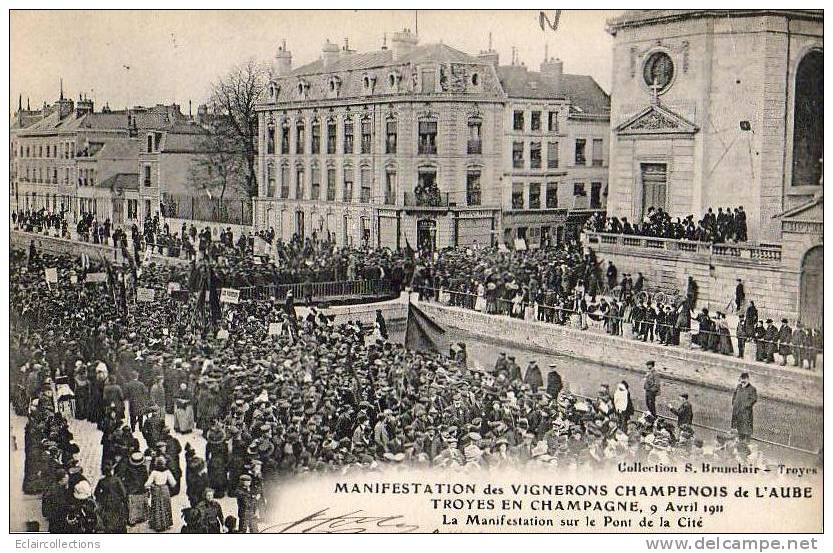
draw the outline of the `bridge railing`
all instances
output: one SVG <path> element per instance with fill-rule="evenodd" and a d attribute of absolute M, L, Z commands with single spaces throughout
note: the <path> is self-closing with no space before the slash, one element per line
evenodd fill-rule
<path fill-rule="evenodd" d="M 682 252 L 688 254 L 720 257 L 724 258 L 745 259 L 771 263 L 781 263 L 782 250 L 780 246 L 748 243 L 727 243 L 715 244 L 704 242 L 666 238 L 584 231 L 584 243 L 601 251 L 611 251 L 617 249 L 628 251 L 640 249 L 654 251 Z"/>
<path fill-rule="evenodd" d="M 240 299 L 267 299 L 272 298 L 283 300 L 291 293 L 297 299 L 302 300 L 307 297 L 318 299 L 341 297 L 376 297 L 391 293 L 392 289 L 389 280 L 378 279 L 374 280 L 362 280 L 297 283 L 274 285 L 263 285 L 240 288 Z"/>

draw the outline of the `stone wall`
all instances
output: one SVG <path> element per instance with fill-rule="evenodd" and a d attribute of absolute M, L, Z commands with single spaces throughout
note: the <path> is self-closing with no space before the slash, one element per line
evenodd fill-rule
<path fill-rule="evenodd" d="M 643 273 L 646 288 L 682 292 L 686 291 L 687 277 L 692 276 L 698 286 L 698 308 L 707 307 L 710 312 L 726 310 L 729 303 L 733 301 L 738 277 L 743 280 L 747 301 L 754 301 L 761 317 L 779 320 L 784 317 L 793 321 L 798 318 L 800 273 L 796 268 L 786 267 L 783 263 L 697 255 L 681 252 L 636 248 L 618 248 L 601 244 L 591 245 L 606 269 L 608 261 L 612 261 L 620 273 L 631 273 L 635 281 L 638 271 Z"/>
<path fill-rule="evenodd" d="M 759 363 L 711 353 L 636 341 L 620 337 L 577 330 L 569 327 L 484 314 L 470 310 L 431 303 L 419 302 L 419 307 L 440 326 L 456 328 L 476 336 L 527 347 L 533 350 L 569 356 L 642 373 L 647 360 L 654 359 L 659 372 L 665 378 L 728 390 L 735 388 L 739 374 L 744 371 L 749 372 L 753 383 L 761 396 L 815 408 L 823 406 L 822 376 L 818 373 Z"/>

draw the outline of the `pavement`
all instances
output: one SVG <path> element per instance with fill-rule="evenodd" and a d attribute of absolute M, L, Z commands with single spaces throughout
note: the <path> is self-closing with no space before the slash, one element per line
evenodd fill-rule
<path fill-rule="evenodd" d="M 24 437 L 26 418 L 15 415 L 12 410 L 10 418 L 10 505 L 14 506 L 10 513 L 10 531 L 17 532 L 26 531 L 26 521 L 38 521 L 42 532 L 47 530 L 48 526 L 41 514 L 41 496 L 25 495 L 22 490 L 22 483 L 24 460 Z M 94 487 L 100 476 L 102 450 L 101 441 L 102 433 L 91 422 L 72 419 L 68 424 L 81 451 L 81 464 L 84 474 Z M 181 510 L 189 505 L 185 491 L 186 487 L 183 474 L 180 494 L 171 498 L 174 524 L 168 533 L 178 533 L 182 525 L 180 514 Z M 204 458 L 206 441 L 198 429 L 186 435 L 172 431 L 173 435 L 179 440 L 183 447 L 188 443 L 192 445 L 199 456 Z M 218 500 L 222 506 L 224 516 L 237 514 L 237 506 L 235 498 L 224 497 Z M 128 533 L 155 533 L 145 522 L 128 528 Z M 133 434 L 139 439 L 143 451 L 146 445 L 141 433 L 137 431 Z M 174 428 L 173 414 L 166 417 L 169 428 Z M 180 460 L 183 471 L 186 465 L 183 452 Z"/>

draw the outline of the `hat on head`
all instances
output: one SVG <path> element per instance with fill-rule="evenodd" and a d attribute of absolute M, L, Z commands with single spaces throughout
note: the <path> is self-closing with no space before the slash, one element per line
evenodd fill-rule
<path fill-rule="evenodd" d="M 144 455 L 139 451 L 134 451 L 130 456 L 129 463 L 134 466 L 140 466 L 144 464 L 145 460 Z"/>
<path fill-rule="evenodd" d="M 647 367 L 654 367 L 655 365 L 655 361 L 653 360 L 649 360 L 645 363 Z"/>
<path fill-rule="evenodd" d="M 80 500 L 84 500 L 89 499 L 92 495 L 92 490 L 91 486 L 89 482 L 85 480 L 81 480 L 74 486 L 73 493 L 73 498 Z"/>

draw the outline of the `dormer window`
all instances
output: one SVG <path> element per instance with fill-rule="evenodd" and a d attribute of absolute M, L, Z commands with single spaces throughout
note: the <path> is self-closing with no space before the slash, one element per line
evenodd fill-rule
<path fill-rule="evenodd" d="M 341 79 L 337 76 L 333 76 L 329 78 L 328 84 L 329 90 L 331 94 L 338 95 L 340 91 L 341 87 Z"/>
<path fill-rule="evenodd" d="M 473 73 L 471 77 L 471 82 L 473 86 L 479 86 L 480 81 L 479 74 L 477 73 Z"/>
<path fill-rule="evenodd" d="M 391 88 L 395 88 L 397 79 L 395 74 L 391 72 L 388 76 L 388 81 L 390 89 Z"/>
<path fill-rule="evenodd" d="M 277 96 L 278 92 L 278 87 L 275 83 L 271 83 L 269 86 L 269 97 L 274 100 Z"/>

